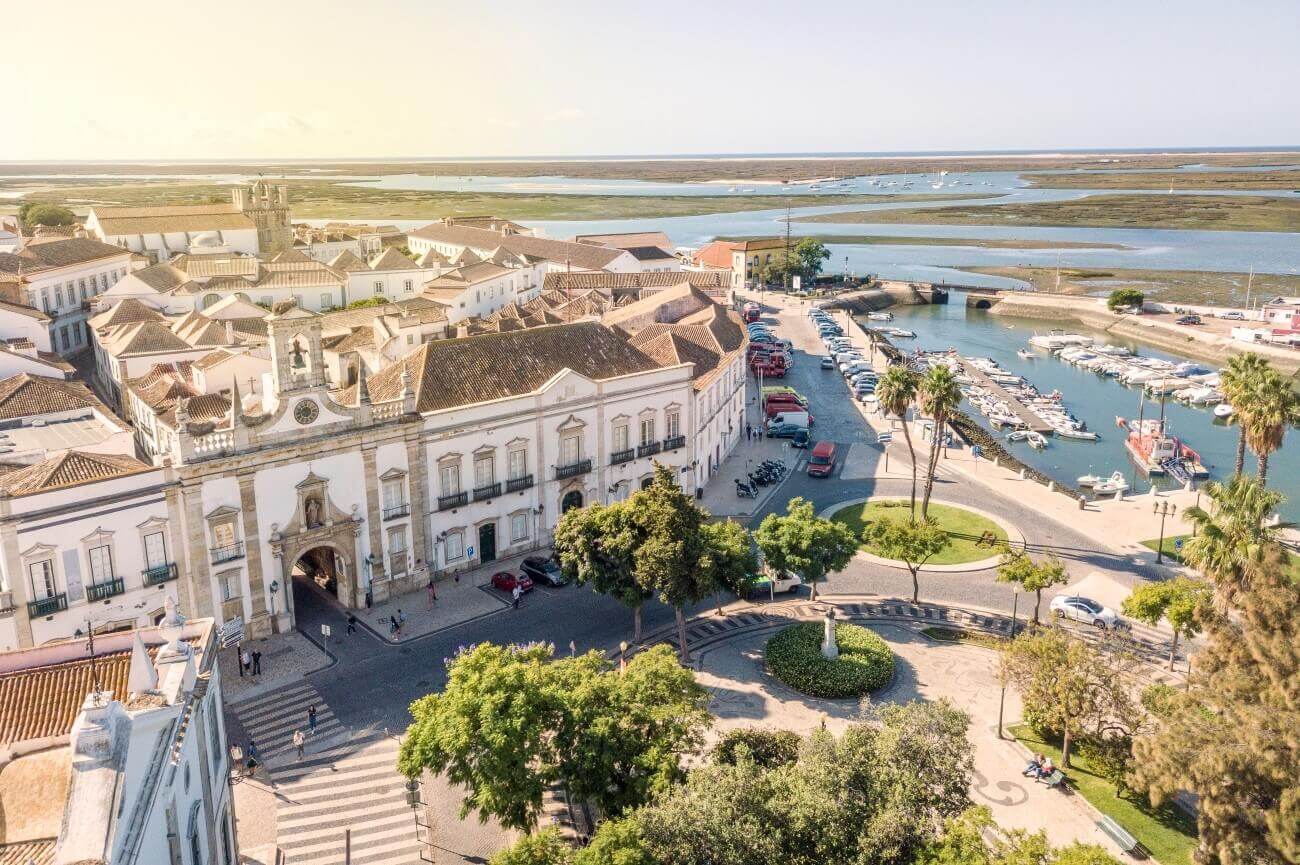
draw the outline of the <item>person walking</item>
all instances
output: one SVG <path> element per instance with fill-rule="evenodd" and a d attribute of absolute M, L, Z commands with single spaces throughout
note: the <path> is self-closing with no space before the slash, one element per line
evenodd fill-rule
<path fill-rule="evenodd" d="M 427 585 L 427 609 L 432 610 L 437 597 L 434 580 L 431 577 Z"/>
<path fill-rule="evenodd" d="M 262 671 L 261 668 L 261 662 L 262 654 L 259 650 L 252 653 L 252 672 L 254 676 L 260 676 Z"/>
<path fill-rule="evenodd" d="M 400 637 L 405 621 L 405 616 L 402 610 L 399 608 L 396 613 L 397 632 Z"/>
<path fill-rule="evenodd" d="M 514 609 L 518 609 L 520 607 L 520 603 L 523 592 L 521 588 L 517 583 L 512 590 L 512 605 Z"/>
<path fill-rule="evenodd" d="M 350 613 L 347 618 L 347 626 L 346 631 L 348 634 L 352 634 L 356 633 L 357 618 Z"/>
<path fill-rule="evenodd" d="M 249 745 L 247 751 L 246 766 L 250 777 L 255 777 L 255 773 L 260 761 L 260 756 L 255 741 L 250 739 Z"/>
<path fill-rule="evenodd" d="M 317 733 L 317 714 L 315 705 L 313 704 L 309 706 L 308 713 L 308 725 L 310 733 L 313 736 Z"/>
<path fill-rule="evenodd" d="M 304 749 L 305 739 L 301 729 L 296 729 L 293 734 L 292 741 L 296 749 L 297 760 L 302 761 L 304 754 Z"/>
<path fill-rule="evenodd" d="M 252 661 L 251 656 L 247 648 L 244 648 L 241 653 L 240 657 L 241 667 L 241 678 L 247 671 L 251 676 L 251 669 Z"/>

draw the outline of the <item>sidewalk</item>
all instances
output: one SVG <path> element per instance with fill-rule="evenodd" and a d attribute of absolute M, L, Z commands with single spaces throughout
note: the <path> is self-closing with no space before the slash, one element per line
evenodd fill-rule
<path fill-rule="evenodd" d="M 290 682 L 300 681 L 306 675 L 332 665 L 331 658 L 296 630 L 256 640 L 246 640 L 238 646 L 220 650 L 218 654 L 223 696 L 227 703 L 239 702 L 282 687 Z M 244 650 L 261 653 L 261 675 L 255 677 L 248 673 L 240 675 L 238 656 Z"/>
<path fill-rule="evenodd" d="M 745 481 L 749 473 L 753 471 L 766 459 L 778 460 L 784 463 L 789 471 L 793 471 L 799 462 L 801 451 L 790 446 L 790 440 L 764 437 L 750 441 L 743 437 L 706 485 L 701 505 L 716 517 L 748 518 L 758 511 L 780 484 L 773 484 L 758 488 L 757 498 L 743 498 L 736 493 L 736 479 Z M 762 429 L 762 412 L 758 396 L 756 393 L 746 405 L 746 422 L 756 429 Z"/>

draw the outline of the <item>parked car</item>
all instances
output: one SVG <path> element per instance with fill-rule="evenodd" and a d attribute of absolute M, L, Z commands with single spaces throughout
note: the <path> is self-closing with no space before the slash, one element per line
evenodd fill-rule
<path fill-rule="evenodd" d="M 1175 323 L 1181 325 L 1202 325 L 1202 320 L 1200 316 L 1195 314 L 1180 316 Z"/>
<path fill-rule="evenodd" d="M 534 585 L 532 578 L 524 574 L 516 575 L 508 571 L 502 571 L 494 574 L 491 578 L 491 584 L 495 589 L 512 593 L 517 584 L 524 592 L 530 591 Z"/>
<path fill-rule="evenodd" d="M 802 449 L 807 448 L 810 443 L 810 433 L 805 429 L 796 432 L 792 439 L 791 443 L 792 447 Z"/>
<path fill-rule="evenodd" d="M 767 437 L 784 438 L 793 438 L 798 431 L 807 429 L 807 427 L 790 423 L 783 423 L 779 424 L 769 424 L 767 430 Z"/>
<path fill-rule="evenodd" d="M 829 356 L 824 356 L 821 358 L 820 367 L 824 370 L 831 370 L 835 369 L 834 359 Z"/>
<path fill-rule="evenodd" d="M 766 574 L 751 583 L 750 596 L 759 593 L 772 597 L 776 594 L 788 593 L 794 594 L 802 583 L 801 578 L 794 574 L 784 573 L 773 575 Z"/>
<path fill-rule="evenodd" d="M 1101 628 L 1108 629 L 1119 623 L 1119 617 L 1115 611 L 1093 600 L 1081 596 L 1061 594 L 1054 597 L 1050 604 L 1050 610 L 1058 617 L 1089 623 Z"/>
<path fill-rule="evenodd" d="M 1246 320 L 1246 316 L 1243 312 L 1236 310 L 1231 310 L 1218 313 L 1218 317 L 1222 319 L 1240 321 Z"/>
<path fill-rule="evenodd" d="M 821 441 L 811 451 L 807 467 L 807 474 L 812 477 L 829 477 L 834 471 L 836 451 L 834 443 L 827 441 Z"/>
<path fill-rule="evenodd" d="M 559 587 L 567 584 L 567 579 L 558 564 L 551 559 L 538 556 L 525 557 L 521 564 L 521 570 L 523 574 L 535 581 L 543 583 L 553 587 Z"/>

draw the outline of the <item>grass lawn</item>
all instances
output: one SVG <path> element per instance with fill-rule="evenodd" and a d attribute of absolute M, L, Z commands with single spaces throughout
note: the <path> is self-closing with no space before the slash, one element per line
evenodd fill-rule
<path fill-rule="evenodd" d="M 1181 556 L 1176 547 L 1176 542 L 1181 540 L 1185 543 L 1192 536 L 1188 535 L 1165 536 L 1163 548 L 1165 559 L 1172 559 L 1180 563 L 1182 562 Z M 1293 582 L 1300 582 L 1300 557 L 1293 553 L 1287 553 L 1289 565 L 1288 572 Z M 1142 542 L 1142 545 L 1154 551 L 1158 549 L 1159 539 L 1152 539 Z"/>
<path fill-rule="evenodd" d="M 999 544 L 1007 540 L 1007 534 L 997 523 L 963 508 L 931 503 L 928 513 L 950 536 L 952 542 L 948 548 L 928 561 L 928 565 L 959 564 L 986 559 L 996 554 Z M 830 517 L 846 525 L 859 536 L 866 523 L 885 518 L 904 520 L 908 519 L 908 500 L 882 499 L 845 507 Z M 978 544 L 985 532 L 991 532 L 996 540 L 993 544 Z M 860 547 L 863 551 L 876 555 L 880 554 L 871 546 L 864 543 Z"/>
<path fill-rule="evenodd" d="M 1066 772 L 1073 790 L 1104 814 L 1112 818 L 1131 834 L 1150 852 L 1152 857 L 1163 865 L 1190 865 L 1197 842 L 1197 832 L 1194 818 L 1172 805 L 1156 810 L 1134 794 L 1117 798 L 1114 786 L 1103 777 L 1092 772 L 1088 763 L 1075 752 L 1071 756 L 1072 767 Z M 1057 744 L 1045 742 L 1025 724 L 1007 728 L 1031 752 L 1047 754 L 1054 763 L 1059 763 L 1060 749 Z"/>

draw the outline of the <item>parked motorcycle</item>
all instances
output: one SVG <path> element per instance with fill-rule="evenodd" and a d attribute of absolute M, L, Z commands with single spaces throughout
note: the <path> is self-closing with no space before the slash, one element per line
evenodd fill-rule
<path fill-rule="evenodd" d="M 738 497 L 749 498 L 756 498 L 758 494 L 758 490 L 755 485 L 742 482 L 740 479 L 735 479 L 736 492 Z"/>

